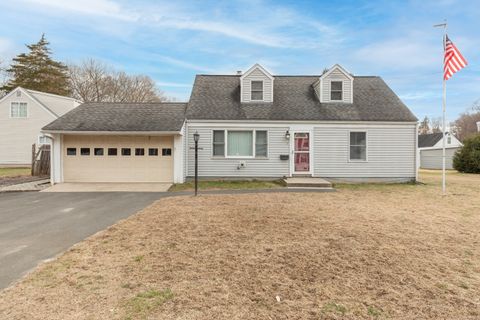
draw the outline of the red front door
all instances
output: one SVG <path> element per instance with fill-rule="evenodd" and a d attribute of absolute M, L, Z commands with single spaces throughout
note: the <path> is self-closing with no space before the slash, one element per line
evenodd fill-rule
<path fill-rule="evenodd" d="M 299 132 L 294 134 L 294 172 L 310 172 L 310 152 L 309 133 L 303 133 Z"/>

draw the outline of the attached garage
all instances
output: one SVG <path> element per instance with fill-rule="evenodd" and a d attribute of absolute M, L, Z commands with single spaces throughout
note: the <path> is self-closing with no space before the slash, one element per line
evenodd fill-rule
<path fill-rule="evenodd" d="M 184 182 L 183 157 L 185 110 L 186 104 L 182 103 L 86 103 L 44 127 L 42 131 L 52 137 L 52 183 L 179 183 Z"/>
<path fill-rule="evenodd" d="M 174 157 L 172 153 L 174 142 L 173 136 L 116 136 L 64 135 L 63 140 L 63 160 L 64 182 L 173 182 Z"/>

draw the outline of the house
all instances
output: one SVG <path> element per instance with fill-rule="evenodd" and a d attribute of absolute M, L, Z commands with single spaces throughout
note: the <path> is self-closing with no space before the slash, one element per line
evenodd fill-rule
<path fill-rule="evenodd" d="M 78 106 L 81 102 L 71 98 L 17 87 L 0 100 L 0 166 L 31 166 L 32 156 L 32 144 L 42 145 L 48 141 L 39 134 L 42 127 Z"/>
<path fill-rule="evenodd" d="M 84 104 L 43 128 L 53 139 L 53 182 L 181 182 L 194 176 L 194 133 L 200 134 L 198 159 L 200 178 L 259 178 L 270 179 L 295 176 L 321 177 L 337 180 L 362 181 L 408 181 L 416 179 L 417 119 L 380 77 L 372 76 L 354 76 L 337 64 L 321 75 L 313 76 L 283 76 L 273 75 L 260 65 L 256 64 L 243 74 L 229 75 L 196 75 L 190 100 L 186 103 L 124 104 Z"/>
<path fill-rule="evenodd" d="M 425 169 L 442 169 L 443 165 L 443 133 L 436 133 L 419 135 L 418 137 L 419 167 Z M 453 157 L 456 151 L 464 145 L 453 135 L 447 132 L 445 137 L 446 155 L 446 169 L 453 169 Z"/>

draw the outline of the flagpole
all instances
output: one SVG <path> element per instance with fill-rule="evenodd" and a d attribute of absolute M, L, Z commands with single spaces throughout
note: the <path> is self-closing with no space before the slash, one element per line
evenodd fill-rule
<path fill-rule="evenodd" d="M 443 88 L 442 101 L 443 99 L 442 108 L 442 120 L 443 124 L 442 125 L 443 129 L 442 150 L 442 193 L 445 197 L 446 193 L 446 140 L 445 142 L 446 134 L 446 81 L 444 76 L 445 59 L 441 65 L 443 66 L 442 70 Z M 445 58 L 446 40 L 447 34 L 447 20 L 442 24 L 434 25 L 434 27 L 444 27 L 443 43 L 443 47 L 444 51 L 443 54 L 444 60 Z"/>
<path fill-rule="evenodd" d="M 446 81 L 444 75 L 443 77 L 443 128 L 442 159 L 442 190 L 444 197 L 446 194 Z M 444 50 L 444 54 L 445 56 L 446 44 L 447 28 L 447 24 L 445 21 L 444 29 L 443 46 Z"/>

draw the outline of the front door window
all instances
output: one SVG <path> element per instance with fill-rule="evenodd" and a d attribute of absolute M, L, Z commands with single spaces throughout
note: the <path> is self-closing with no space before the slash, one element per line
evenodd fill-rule
<path fill-rule="evenodd" d="M 310 162 L 309 164 L 310 156 L 309 133 L 294 133 L 294 166 L 295 172 L 310 172 Z"/>

